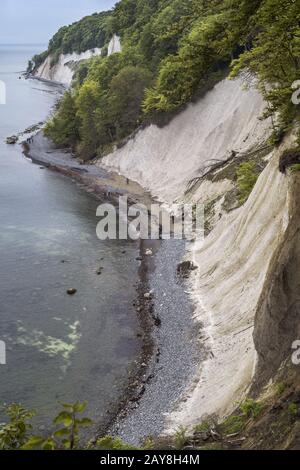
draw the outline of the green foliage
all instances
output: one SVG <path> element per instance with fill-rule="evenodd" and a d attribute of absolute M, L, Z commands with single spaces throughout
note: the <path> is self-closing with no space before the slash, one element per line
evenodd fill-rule
<path fill-rule="evenodd" d="M 178 44 L 178 50 L 176 54 L 168 56 L 160 65 L 157 81 L 155 87 L 147 93 L 144 108 L 146 114 L 155 111 L 169 111 L 179 108 L 192 98 L 195 92 L 203 87 L 213 74 L 229 65 L 240 44 L 245 41 L 244 37 L 250 15 L 255 12 L 258 2 L 254 1 L 250 7 L 245 0 L 239 1 L 233 0 L 225 1 L 211 1 L 209 7 L 206 1 L 191 2 L 192 9 L 187 28 L 183 30 L 184 34 Z"/>
<path fill-rule="evenodd" d="M 281 383 L 276 384 L 276 395 L 281 396 L 285 391 L 287 387 L 287 385 L 283 382 L 279 382 Z"/>
<path fill-rule="evenodd" d="M 292 165 L 290 168 L 290 171 L 293 173 L 299 172 L 300 170 L 300 164 L 294 164 L 296 165 Z"/>
<path fill-rule="evenodd" d="M 297 416 L 298 412 L 298 408 L 299 409 L 297 404 L 295 403 L 290 403 L 288 406 L 288 413 L 292 416 Z"/>
<path fill-rule="evenodd" d="M 222 424 L 221 428 L 223 433 L 227 435 L 239 433 L 240 432 L 244 429 L 246 422 L 245 416 L 237 415 L 232 415 L 225 419 L 225 420 Z"/>
<path fill-rule="evenodd" d="M 61 53 L 66 54 L 75 52 L 79 54 L 87 50 L 97 48 L 102 48 L 109 40 L 112 34 L 111 29 L 111 12 L 101 12 L 85 17 L 81 20 L 76 22 L 71 25 L 60 28 L 50 41 L 48 46 L 48 50 L 39 55 L 34 56 L 32 60 L 34 63 L 36 68 L 42 63 L 49 54 L 53 55 L 52 65 L 56 64 Z"/>
<path fill-rule="evenodd" d="M 239 433 L 244 430 L 249 419 L 256 420 L 261 414 L 264 408 L 263 404 L 248 397 L 246 400 L 239 404 L 239 414 L 232 415 L 225 419 L 221 425 L 221 429 L 222 433 L 227 435 Z"/>
<path fill-rule="evenodd" d="M 35 449 L 50 450 L 58 450 L 56 449 L 71 450 L 78 449 L 80 440 L 79 433 L 81 429 L 91 426 L 92 422 L 88 417 L 78 418 L 78 414 L 81 414 L 85 411 L 87 404 L 78 402 L 74 404 L 63 404 L 63 409 L 56 417 L 52 423 L 58 428 L 48 437 L 35 436 L 31 436 L 26 443 L 22 446 L 23 450 L 31 450 Z"/>
<path fill-rule="evenodd" d="M 250 420 L 256 420 L 260 416 L 264 409 L 264 404 L 260 402 L 256 401 L 251 398 L 247 398 L 246 400 L 239 404 L 239 414 L 234 414 L 225 419 L 220 425 L 220 432 L 224 435 L 237 434 L 243 431 Z"/>
<path fill-rule="evenodd" d="M 34 63 L 31 59 L 30 61 L 29 59 L 27 69 L 27 73 L 31 73 L 33 71 L 34 67 Z"/>
<path fill-rule="evenodd" d="M 75 90 L 67 94 L 60 103 L 57 111 L 46 127 L 45 132 L 56 144 L 76 147 L 77 154 L 85 161 L 103 153 L 103 149 L 109 144 L 123 138 L 133 131 L 141 123 L 142 111 L 142 103 L 144 96 L 145 88 L 151 83 L 152 75 L 150 71 L 143 67 L 134 65 L 136 61 L 134 56 L 123 58 L 119 53 L 105 58 L 97 58 L 93 60 L 93 66 L 87 70 L 83 65 L 79 70 L 77 77 L 79 84 Z M 83 75 L 87 77 L 82 79 Z"/>
<path fill-rule="evenodd" d="M 89 418 L 80 416 L 85 412 L 87 404 L 84 402 L 77 402 L 73 404 L 62 404 L 62 411 L 57 415 L 53 421 L 54 429 L 50 435 L 46 436 L 33 435 L 32 432 L 33 427 L 31 421 L 36 413 L 27 410 L 18 404 L 12 404 L 3 408 L 4 412 L 9 418 L 9 422 L 0 424 L 0 450 L 74 450 L 79 449 L 96 450 L 135 450 L 137 449 L 126 444 L 119 439 L 108 436 L 99 439 L 95 442 L 84 442 L 80 441 L 80 434 L 83 429 L 90 427 L 93 423 Z M 151 449 L 152 443 L 149 438 L 145 443 L 144 448 Z"/>
<path fill-rule="evenodd" d="M 268 104 L 265 116 L 273 119 L 274 131 L 271 144 L 279 144 L 286 130 L 300 118 L 299 108 L 290 102 L 293 91 L 290 85 L 300 77 L 300 50 L 299 5 L 297 0 L 176 0 L 120 0 L 113 11 L 90 16 L 68 27 L 62 27 L 50 42 L 48 49 L 54 64 L 61 52 L 80 52 L 93 47 L 103 47 L 102 55 L 84 62 L 79 66 L 72 95 L 75 105 L 71 128 L 64 132 L 64 115 L 70 115 L 70 100 L 62 101 L 58 110 L 58 120 L 52 119 L 48 135 L 56 142 L 61 142 L 76 147 L 79 156 L 84 159 L 102 155 L 106 147 L 128 135 L 142 123 L 154 119 L 157 114 L 172 113 L 207 90 L 208 84 L 213 84 L 232 66 L 232 79 L 241 72 L 258 76 L 258 85 Z M 256 174 L 249 166 L 241 169 L 241 194 L 242 202 L 246 199 L 255 182 Z M 122 41 L 122 52 L 107 58 L 107 45 L 113 34 L 118 34 Z M 45 54 L 32 59 L 36 66 L 45 58 Z"/>
<path fill-rule="evenodd" d="M 292 86 L 293 82 L 299 79 L 300 69 L 300 25 L 299 21 L 300 15 L 299 2 L 294 0 L 263 0 L 251 21 L 251 26 L 253 33 L 252 47 L 239 57 L 234 63 L 232 75 L 234 77 L 241 71 L 248 71 L 258 76 L 260 89 L 269 105 L 265 117 L 270 116 L 274 117 L 277 112 L 279 116 L 278 125 L 287 130 L 295 118 L 299 121 L 299 108 L 293 104 L 291 99 L 293 91 Z"/>
<path fill-rule="evenodd" d="M 62 147 L 69 147 L 74 148 L 78 140 L 79 136 L 78 127 L 78 123 L 76 115 L 76 105 L 73 94 L 73 93 L 69 91 L 64 94 L 62 99 L 59 104 L 58 109 L 54 116 L 46 125 L 44 131 L 45 135 L 52 139 L 55 144 Z"/>
<path fill-rule="evenodd" d="M 187 428 L 180 426 L 176 432 L 175 437 L 175 443 L 176 449 L 181 450 L 182 450 L 187 443 L 188 439 L 187 430 Z"/>
<path fill-rule="evenodd" d="M 264 408 L 264 406 L 262 403 L 250 398 L 247 398 L 244 402 L 240 404 L 240 408 L 242 412 L 245 417 L 250 418 L 257 419 L 261 414 Z"/>
<path fill-rule="evenodd" d="M 135 447 L 130 446 L 124 443 L 121 439 L 117 438 L 114 438 L 110 436 L 106 436 L 102 438 L 99 438 L 96 442 L 95 448 L 98 450 L 137 450 L 137 448 Z"/>
<path fill-rule="evenodd" d="M 29 411 L 24 408 L 19 404 L 12 404 L 3 409 L 5 413 L 9 418 L 9 422 L 0 424 L 0 450 L 15 450 L 19 449 L 24 445 L 28 438 L 29 432 L 32 428 L 30 421 L 34 416 L 36 412 Z"/>
<path fill-rule="evenodd" d="M 84 160 L 95 157 L 99 142 L 99 138 L 97 129 L 98 111 L 99 107 L 103 101 L 101 98 L 101 91 L 97 82 L 91 81 L 85 81 L 79 92 L 76 96 L 76 116 L 78 117 L 79 127 L 80 142 L 78 146 L 78 153 Z"/>
<path fill-rule="evenodd" d="M 238 168 L 236 173 L 237 177 L 237 183 L 239 190 L 240 195 L 239 198 L 240 202 L 243 203 L 247 200 L 253 189 L 256 183 L 258 178 L 258 174 L 254 171 L 255 167 L 255 164 L 251 162 L 243 162 Z"/>
<path fill-rule="evenodd" d="M 194 428 L 194 432 L 197 433 L 202 433 L 209 432 L 211 429 L 211 423 L 207 421 L 205 421 L 200 424 L 195 426 Z"/>
<path fill-rule="evenodd" d="M 114 138 L 117 140 L 131 133 L 140 123 L 141 111 L 141 106 L 144 96 L 145 88 L 150 84 L 152 77 L 150 72 L 141 67 L 128 66 L 123 68 L 111 81 L 108 100 L 110 109 L 111 121 L 115 127 L 115 134 Z"/>
<path fill-rule="evenodd" d="M 29 73 L 33 71 L 33 69 L 37 69 L 46 59 L 48 55 L 48 51 L 44 51 L 43 53 L 33 56 L 32 60 L 29 61 L 27 69 L 27 73 L 28 71 Z"/>

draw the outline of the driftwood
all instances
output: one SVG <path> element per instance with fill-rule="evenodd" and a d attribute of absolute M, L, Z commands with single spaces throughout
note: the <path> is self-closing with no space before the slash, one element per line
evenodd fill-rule
<path fill-rule="evenodd" d="M 185 191 L 185 195 L 189 194 L 198 183 L 199 183 L 209 175 L 220 169 L 224 167 L 233 161 L 241 161 L 252 156 L 259 152 L 260 152 L 268 149 L 272 147 L 270 145 L 266 145 L 255 150 L 251 152 L 243 153 L 238 153 L 233 150 L 229 157 L 224 160 L 211 159 L 209 162 L 215 162 L 217 163 L 212 163 L 202 168 L 200 171 L 202 171 L 202 174 L 190 180 Z"/>

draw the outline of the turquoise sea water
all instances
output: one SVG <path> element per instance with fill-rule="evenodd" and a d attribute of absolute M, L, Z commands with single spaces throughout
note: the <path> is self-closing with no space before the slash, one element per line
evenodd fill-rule
<path fill-rule="evenodd" d="M 123 241 L 101 242 L 96 238 L 96 209 L 98 202 L 67 178 L 34 165 L 23 157 L 20 146 L 9 146 L 4 143 L 6 137 L 46 118 L 55 102 L 58 91 L 51 86 L 37 81 L 20 79 L 20 73 L 26 68 L 27 60 L 41 50 L 43 46 L 0 46 L 0 78 L 7 86 L 7 104 L 0 106 L 0 339 L 6 341 L 7 365 L 0 367 L 0 403 L 20 402 L 39 411 L 39 424 L 48 423 L 59 407 L 58 402 L 71 402 L 77 400 L 88 400 L 88 414 L 98 421 L 104 416 L 111 401 L 115 401 L 121 393 L 130 366 L 137 357 L 140 346 L 136 337 L 137 319 L 132 305 L 136 296 L 136 283 L 138 279 L 138 244 Z M 77 288 L 77 294 L 71 298 L 66 293 L 67 288 Z M 96 271 L 100 266 L 104 267 L 102 276 L 97 276 Z"/>

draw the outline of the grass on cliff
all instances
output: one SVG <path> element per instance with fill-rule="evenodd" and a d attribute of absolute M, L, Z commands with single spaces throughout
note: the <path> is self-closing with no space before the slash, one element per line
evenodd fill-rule
<path fill-rule="evenodd" d="M 251 162 L 243 162 L 238 168 L 236 172 L 237 178 L 237 184 L 239 191 L 239 202 L 242 204 L 246 202 L 252 191 L 257 181 L 259 174 L 255 170 L 255 163 Z"/>

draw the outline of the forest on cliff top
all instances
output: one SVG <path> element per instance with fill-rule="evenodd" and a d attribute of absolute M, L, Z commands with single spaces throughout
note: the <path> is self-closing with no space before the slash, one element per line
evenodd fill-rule
<path fill-rule="evenodd" d="M 300 0 L 202 0 L 120 0 L 112 11 L 91 15 L 72 25 L 61 28 L 50 41 L 48 51 L 34 58 L 35 68 L 50 54 L 54 65 L 61 53 L 82 52 L 87 49 L 102 47 L 102 55 L 80 63 L 72 88 L 66 92 L 44 132 L 58 145 L 73 148 L 79 157 L 85 160 L 100 157 L 142 125 L 152 122 L 163 122 L 191 101 L 196 99 L 220 79 L 229 74 L 233 78 L 242 72 L 246 82 L 253 81 L 253 76 L 258 78 L 257 84 L 267 103 L 265 117 L 274 117 L 274 143 L 299 119 L 299 108 L 292 103 L 293 85 L 300 77 Z M 122 52 L 107 56 L 108 44 L 114 33 L 121 38 Z"/>

